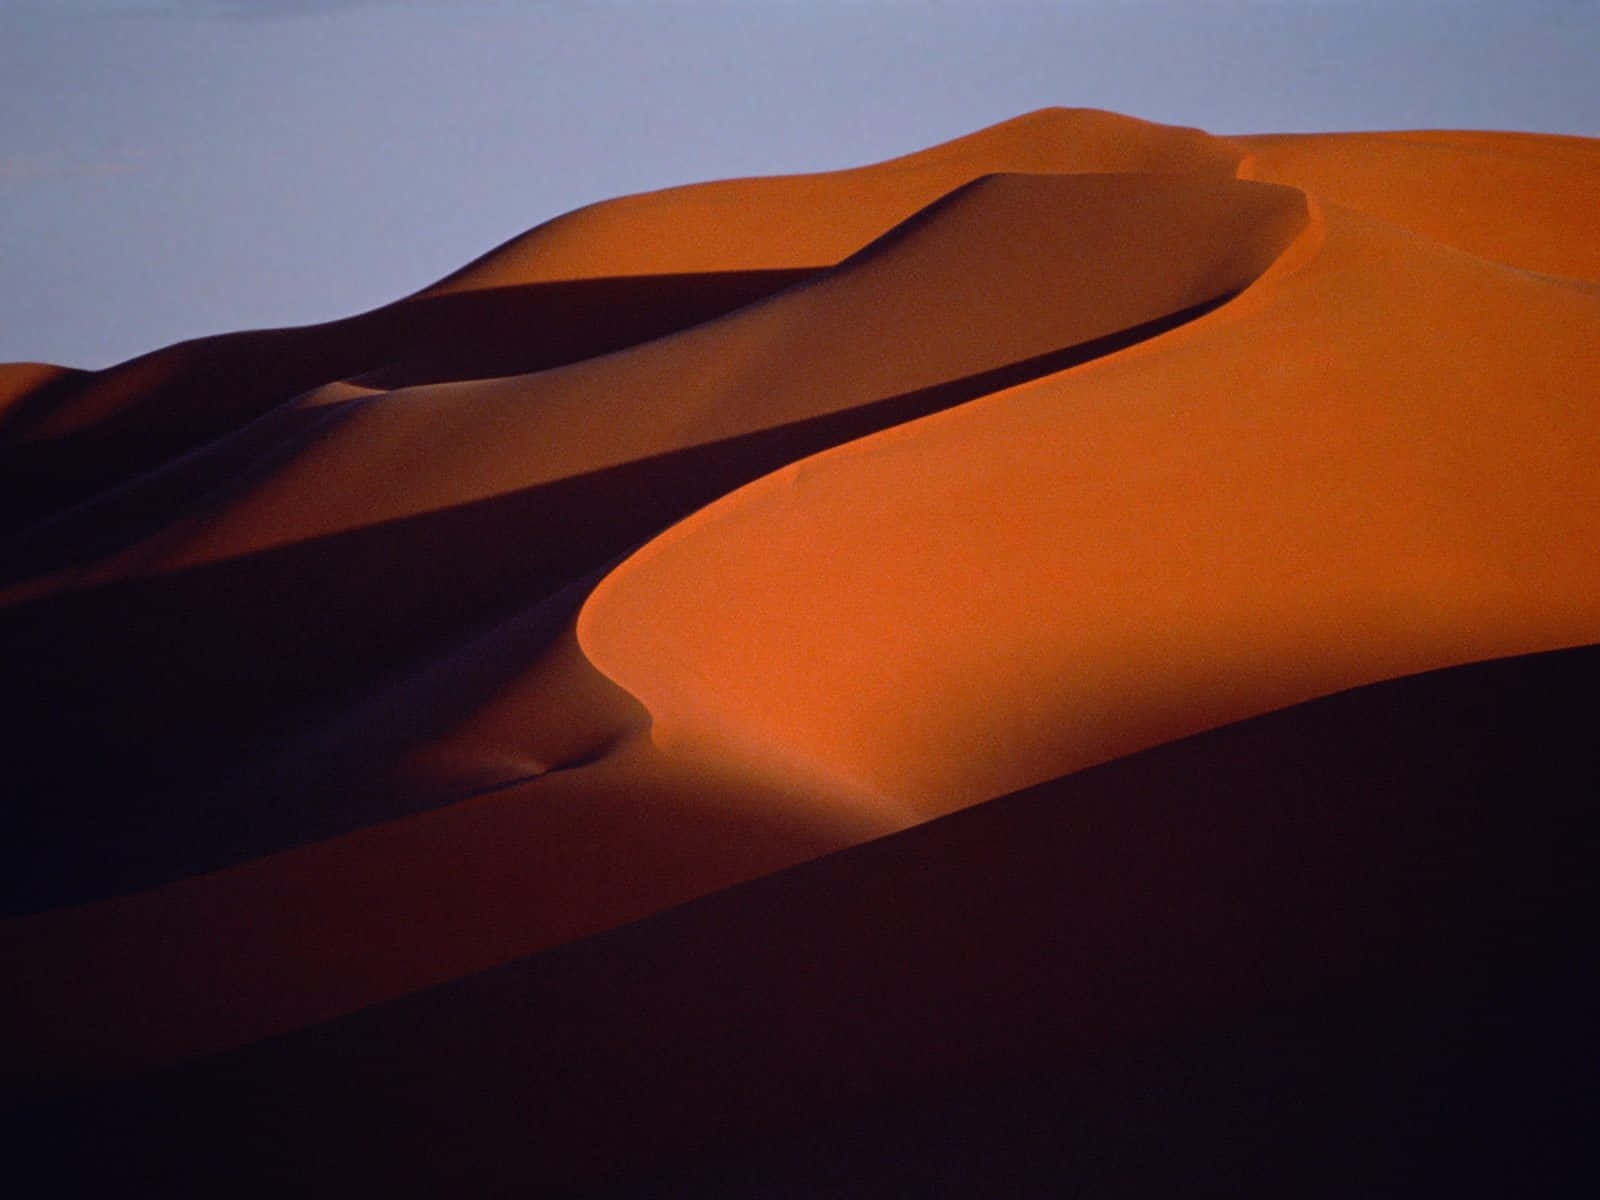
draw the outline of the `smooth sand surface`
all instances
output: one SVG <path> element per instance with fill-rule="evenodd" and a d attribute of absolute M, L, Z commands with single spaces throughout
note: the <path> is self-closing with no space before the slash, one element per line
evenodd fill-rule
<path fill-rule="evenodd" d="M 1315 994 L 1343 995 L 1397 1046 L 1419 1044 L 1396 996 L 1475 995 L 1474 1022 L 1521 1022 L 1576 933 L 1582 813 L 1600 785 L 1581 721 L 1600 625 L 1600 147 L 1585 139 L 1461 132 L 1221 137 L 1087 110 L 1045 110 L 891 162 L 827 174 L 707 183 L 602 203 L 544 224 L 417 295 L 342 322 L 187 342 L 96 373 L 29 363 L 0 367 L 0 641 L 11 699 L 0 1075 L 40 1147 L 99 1138 L 170 1194 L 221 1187 L 232 1162 L 320 1194 L 392 1177 L 443 1195 L 458 1185 L 747 1194 L 782 1178 L 799 1195 L 999 1185 L 995 1158 L 940 1159 L 960 1129 L 1061 1187 L 1169 1185 L 1187 1170 L 1092 1164 L 1090 1141 L 1164 1136 L 1244 1191 L 1270 1195 L 1325 1145 L 1297 1124 L 1276 1156 L 1253 1156 L 1193 1106 L 1146 1107 L 1193 1070 L 1249 1125 L 1254 1095 L 1304 1096 L 1309 1076 L 1284 1066 L 1299 1019 L 1330 1059 L 1354 1036 Z M 1378 1155 L 1375 1171 L 1448 1174 L 1472 1122 L 1442 1117 Z M 1014 1130 L 1086 1121 L 1112 1095 L 1071 1164 Z M 1418 1077 L 1490 1067 L 1426 1038 Z M 901 1131 L 869 1152 L 838 1123 L 850 1112 Z M 1479 979 L 1490 941 L 1532 992 Z M 1247 1082 L 1226 1083 L 1212 1036 L 1236 1039 Z M 363 1112 L 345 1139 L 322 1125 L 338 1108 Z M 852 1167 L 823 1179 L 807 1139 Z"/>

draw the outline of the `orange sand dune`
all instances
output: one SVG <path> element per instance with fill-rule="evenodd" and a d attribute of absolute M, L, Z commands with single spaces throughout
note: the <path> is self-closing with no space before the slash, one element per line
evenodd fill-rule
<path fill-rule="evenodd" d="M 141 544 L 132 551 L 140 572 L 187 565 L 461 504 L 768 430 L 790 428 L 793 444 L 755 467 L 772 470 L 806 451 L 799 425 L 1051 355 L 1230 296 L 1263 272 L 1306 217 L 1303 197 L 1286 188 L 1176 176 L 1108 175 L 1067 176 L 1007 175 L 968 184 L 828 273 L 733 314 L 642 345 L 529 376 L 404 388 L 378 395 L 338 384 L 291 402 L 314 422 L 292 421 L 276 445 L 259 445 L 260 425 L 244 430 L 252 457 L 274 454 L 273 470 L 232 496 L 211 494 L 197 514 L 193 493 L 172 488 L 160 475 L 74 518 L 80 526 L 104 522 L 103 508 L 148 509 L 150 490 L 161 488 L 186 525 L 163 528 L 159 550 Z M 241 458 L 225 439 L 176 467 L 187 475 L 204 470 L 207 455 Z M 920 415 L 895 409 L 882 423 Z"/>
<path fill-rule="evenodd" d="M 875 794 L 913 798 L 929 816 L 1193 731 L 1354 684 L 1457 662 L 1600 640 L 1600 415 L 1583 380 L 1600 361 L 1597 343 L 1573 344 L 1572 331 L 1600 327 L 1600 294 L 1463 257 L 1335 208 L 1315 230 L 1312 256 L 1210 315 L 1137 349 L 842 446 L 765 477 L 663 534 L 602 582 L 580 617 L 579 638 L 598 666 L 651 709 L 658 740 L 778 746 Z M 1451 323 L 1443 327 L 1433 297 L 1449 295 Z"/>
<path fill-rule="evenodd" d="M 1308 190 L 1325 201 L 1356 209 L 1446 245 L 1527 270 L 1596 280 L 1600 274 L 1600 146 L 1588 139 L 1545 135 L 1430 131 L 1410 133 L 1257 136 L 1231 139 L 1251 154 L 1240 166 L 1239 177 L 1285 183 Z"/>
<path fill-rule="evenodd" d="M 1332 1193 L 1522 1182 L 1516 1163 L 1579 1161 L 1555 1114 L 1583 1104 L 1566 1079 L 1530 1124 L 1497 1089 L 1532 1089 L 1595 991 L 1573 964 L 1600 771 L 1584 718 L 1600 639 L 1600 145 L 1584 139 L 1459 132 L 1221 137 L 1091 111 L 1045 110 L 891 162 L 834 173 L 702 184 L 602 203 L 544 224 L 417 295 L 342 322 L 187 342 L 98 373 L 20 363 L 0 369 L 1 637 L 10 695 L 0 1091 L 38 1153 L 165 1195 L 293 1186 L 320 1194 L 389 1182 L 410 1191 L 853 1194 L 1168 1189 L 1179 1179 L 1230 1192 L 1298 1193 L 1343 1138 L 1373 1147 L 1320 1177 Z M 1431 1027 L 1414 1010 L 1459 1008 Z"/>

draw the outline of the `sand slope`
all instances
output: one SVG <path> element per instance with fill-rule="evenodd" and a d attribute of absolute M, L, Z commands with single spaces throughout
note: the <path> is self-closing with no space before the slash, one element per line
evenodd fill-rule
<path fill-rule="evenodd" d="M 1584 139 L 1445 132 L 1223 138 L 1086 110 L 1045 110 L 888 163 L 820 175 L 716 182 L 606 202 L 544 224 L 417 295 L 339 323 L 186 342 L 99 373 L 20 363 L 0 372 L 6 549 L 0 561 L 0 630 L 10 702 L 0 1040 L 4 1094 L 40 1147 L 115 1146 L 83 1170 L 145 1171 L 163 1195 L 286 1178 L 318 1194 L 383 1180 L 449 1195 L 461 1186 L 820 1193 L 999 1187 L 998 1157 L 1059 1187 L 1163 1188 L 1195 1171 L 1258 1195 L 1282 1190 L 1339 1129 L 1359 1140 L 1434 1094 L 1410 1076 L 1533 1083 L 1515 1032 L 1464 1050 L 1465 1030 L 1592 994 L 1562 963 L 1584 932 L 1569 912 L 1591 866 L 1587 803 L 1600 788 L 1582 714 L 1600 628 L 1600 150 Z M 1411 1188 L 1464 1180 L 1492 1087 L 1353 1159 Z M 1295 1054 L 1341 1065 L 1317 1119 L 1267 1118 L 1317 1085 Z M 1086 1150 L 1151 1130 L 1185 1150 L 1169 1164 Z M 1399 1010 L 1471 996 L 1434 1038 Z M 1187 1075 L 1211 1102 L 1159 1102 Z M 896 1132 L 864 1147 L 850 1113 Z M 1368 1085 L 1393 1097 L 1364 1116 L 1353 1097 Z M 1277 1151 L 1260 1154 L 1250 1124 L 1279 1129 Z M 1557 1058 L 1559 1020 L 1527 1044 Z M 1355 1052 L 1365 1022 L 1387 1049 Z M 950 1157 L 963 1135 L 994 1154 Z"/>
<path fill-rule="evenodd" d="M 1558 1192 L 1583 1177 L 1593 1085 L 1580 1048 L 1597 988 L 1583 899 L 1592 889 L 1598 751 L 1580 702 L 1595 686 L 1600 654 L 1592 648 L 1463 667 L 1368 687 L 1164 745 L 701 900 L 651 919 L 292 1035 L 35 1109 L 21 1128 L 68 1185 L 137 1184 L 164 1195 L 372 1187 L 439 1194 L 531 1187 L 540 1194 L 865 1196 L 1001 1189 L 1152 1194 L 1158 1189 L 1339 1196 L 1355 1191 Z"/>

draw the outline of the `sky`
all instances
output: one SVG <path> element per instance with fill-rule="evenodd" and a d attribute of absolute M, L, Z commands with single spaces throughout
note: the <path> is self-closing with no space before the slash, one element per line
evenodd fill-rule
<path fill-rule="evenodd" d="M 523 0 L 0 0 L 0 357 L 98 368 L 184 338 L 238 329 L 310 323 L 356 313 L 415 291 L 518 233 L 565 211 L 612 196 L 707 179 L 849 167 L 905 153 L 1046 105 L 1089 106 L 1226 133 L 1398 128 L 1489 128 L 1600 135 L 1600 0 Z"/>

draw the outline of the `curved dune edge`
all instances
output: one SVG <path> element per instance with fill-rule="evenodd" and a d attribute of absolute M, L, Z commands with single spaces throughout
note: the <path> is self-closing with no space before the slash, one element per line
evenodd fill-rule
<path fill-rule="evenodd" d="M 806 405 L 865 390 L 869 402 L 862 408 L 876 410 L 875 394 L 957 375 L 962 377 L 921 390 L 938 392 L 910 410 L 894 400 L 886 417 L 819 434 L 824 445 L 970 398 L 995 385 L 966 390 L 968 381 L 987 379 L 987 373 L 968 374 L 974 366 L 987 368 L 1043 348 L 1095 344 L 1078 339 L 1113 329 L 1127 321 L 1244 287 L 1246 296 L 1259 274 L 1281 271 L 1307 241 L 1303 197 L 1287 189 L 1217 180 L 1192 184 L 1177 176 L 1155 178 L 1126 176 L 988 177 L 951 196 L 939 209 L 884 244 L 866 248 L 836 274 L 695 331 L 643 347 L 639 355 L 612 355 L 591 366 L 624 395 L 640 394 L 660 408 L 661 393 L 641 380 L 662 378 L 675 383 L 674 372 L 708 353 L 735 364 L 732 385 L 721 390 L 732 403 L 753 394 L 759 406 L 714 403 L 685 394 L 684 402 L 664 406 L 675 421 L 682 412 L 694 419 L 688 428 L 696 441 L 728 430 L 728 418 L 772 422 L 809 414 Z M 190 798 L 175 804 L 177 783 L 163 778 L 160 820 L 129 825 L 119 812 L 104 809 L 93 819 L 113 853 L 81 851 L 68 842 L 24 865 L 19 895 L 38 894 L 24 908 L 79 901 L 158 884 L 185 873 L 216 869 L 314 837 L 339 833 L 351 827 L 548 771 L 551 761 L 540 745 L 552 720 L 565 720 L 587 729 L 588 717 L 576 717 L 570 682 L 553 682 L 532 662 L 506 692 L 462 700 L 462 684 L 403 683 L 391 692 L 385 713 L 360 712 L 332 723 L 331 735 L 292 740 L 287 753 L 309 765 L 286 772 L 252 758 L 226 774 L 204 767 L 194 772 Z M 394 596 L 366 585 L 356 594 L 336 550 L 322 551 L 312 538 L 302 547 L 290 545 L 281 571 L 304 575 L 310 568 L 296 566 L 296 555 L 316 564 L 318 591 L 308 595 L 291 594 L 268 560 L 243 558 L 244 580 L 220 578 L 215 587 L 251 607 L 231 617 L 245 617 L 261 626 L 240 655 L 238 633 L 223 628 L 197 631 L 190 597 L 205 595 L 204 574 L 193 570 L 165 581 L 160 554 L 172 562 L 174 540 L 192 556 L 197 539 L 181 524 L 160 528 L 156 538 L 135 543 L 133 552 L 111 560 L 111 570 L 66 577 L 83 595 L 51 605 L 50 597 L 37 594 L 19 609 L 25 629 L 32 617 L 44 621 L 46 632 L 29 629 L 30 640 L 50 647 L 51 656 L 79 653 L 62 644 L 83 619 L 80 601 L 92 611 L 155 613 L 156 627 L 140 634 L 162 658 L 146 667 L 139 658 L 112 668 L 142 690 L 148 669 L 171 673 L 173 642 L 193 642 L 197 668 L 207 672 L 271 670 L 272 692 L 280 693 L 304 671 L 324 679 L 336 673 L 338 656 L 353 654 L 349 645 L 325 646 L 314 656 L 285 641 L 302 636 L 293 610 L 303 608 L 301 620 L 328 625 L 326 586 L 388 608 L 396 607 Z M 414 441 L 433 461 L 421 465 L 451 490 L 439 500 L 472 499 L 489 463 L 509 464 L 526 477 L 530 455 L 551 456 L 547 441 L 564 438 L 571 427 L 615 457 L 617 451 L 585 433 L 574 409 L 570 423 L 554 419 L 540 386 L 553 383 L 548 374 L 524 380 L 502 380 L 499 413 L 479 389 L 460 414 L 449 412 L 438 394 L 360 393 L 353 402 L 359 406 L 394 404 L 376 416 L 412 422 Z M 321 415 L 322 405 L 294 403 L 282 415 L 289 418 L 308 410 L 344 442 L 345 458 L 321 469 L 322 485 L 295 486 L 290 468 L 274 461 L 266 483 L 284 499 L 276 509 L 289 520 L 328 522 L 341 491 L 359 498 L 354 514 L 378 530 L 393 522 L 370 487 L 351 487 L 351 480 L 377 475 L 403 480 L 401 492 L 390 491 L 415 507 L 419 474 L 384 462 L 384 438 L 348 436 L 349 419 L 335 411 L 330 422 Z M 498 520 L 493 536 L 503 537 L 513 528 L 518 552 L 535 561 L 556 551 L 541 539 L 565 539 L 564 526 L 588 505 L 582 519 L 594 540 L 605 526 L 626 517 L 613 550 L 626 548 L 631 536 L 647 535 L 694 506 L 664 509 L 654 525 L 631 523 L 639 488 L 624 474 L 613 491 L 558 491 L 552 503 L 533 509 L 539 520 L 513 525 Z M 912 815 L 903 803 L 879 797 L 864 803 L 857 789 L 796 757 L 772 772 L 751 806 L 758 824 L 762 805 L 791 805 L 802 780 L 811 788 L 811 798 L 800 805 L 820 809 L 824 796 L 855 796 L 847 827 L 879 830 L 901 827 Z M 1021 266 L 1002 262 L 1000 269 L 968 268 L 960 284 L 913 314 L 909 331 L 930 330 L 940 336 L 958 328 L 961 335 L 931 349 L 907 334 L 885 340 L 900 315 L 876 322 L 865 341 L 851 324 L 866 305 L 908 295 L 907 277 L 917 286 L 932 286 L 988 238 L 998 257 L 1027 255 Z M 155 490 L 163 491 L 182 516 L 198 507 L 180 472 L 207 470 L 217 480 L 231 464 L 250 463 L 256 472 L 276 430 L 269 422 L 259 422 L 244 433 L 182 463 L 172 472 L 180 478 L 154 477 L 149 488 L 112 498 L 126 511 L 148 518 Z M 186 819 L 216 829 L 220 823 L 241 826 L 209 857 L 197 850 L 175 856 L 163 843 L 187 840 Z M 235 559 L 253 549 L 250 534 L 212 519 L 205 536 Z M 503 661 L 528 652 L 483 642 L 450 652 L 458 658 Z M 369 662 L 418 652 L 417 641 L 392 641 L 366 649 L 360 657 Z M 347 632 L 371 639 L 375 634 L 359 602 L 344 601 L 350 619 L 362 625 Z M 766 465 L 775 467 L 800 453 L 794 434 L 787 433 Z M 1058 224 L 1069 218 L 1077 229 L 1093 229 L 1097 237 L 1053 238 L 1060 246 L 1048 245 Z M 513 439 L 506 417 L 517 418 L 520 407 L 535 418 L 520 442 Z M 106 524 L 108 505 L 74 514 L 80 524 L 93 529 Z M 457 430 L 442 439 L 464 446 L 466 458 L 452 459 L 448 447 L 441 449 L 441 413 Z M 252 612 L 251 593 L 264 585 L 273 593 L 272 612 Z M 1149 247 L 1136 244 L 1157 215 L 1170 226 Z M 401 730 L 430 722 L 442 744 L 436 747 Z M 215 721 L 216 698 L 207 691 L 197 698 L 208 711 L 192 713 L 195 720 Z M 299 828 L 282 813 L 285 803 L 270 792 L 273 787 L 293 795 Z M 705 467 L 675 469 L 704 495 Z M 653 473 L 644 482 L 657 499 L 667 496 L 670 482 Z M 333 811 L 362 815 L 318 821 L 312 815 L 320 802 Z M 622 735 L 603 723 L 589 742 L 619 741 Z M 532 586 L 564 582 L 566 575 L 534 572 Z M 708 454 L 726 457 L 726 438 L 705 443 Z M 444 572 L 432 586 L 462 588 L 462 580 Z M 419 545 L 414 536 L 409 543 L 388 542 L 385 557 Z M 761 473 L 764 467 L 754 465 L 715 490 Z M 244 817 L 257 806 L 274 811 L 271 821 Z M 575 444 L 569 437 L 557 458 L 573 463 Z M 107 667 L 93 656 L 82 667 L 91 676 Z M 584 404 L 605 393 L 592 387 L 576 394 Z M 786 385 L 785 372 L 801 377 L 802 391 Z M 150 727 L 141 740 L 158 740 L 169 735 Z M 128 788 L 130 780 L 120 775 L 105 786 Z M 275 714 L 258 710 L 246 718 L 258 722 Z M 53 582 L 48 574 L 30 582 L 37 589 Z M 140 869 L 119 867 L 114 853 L 119 854 Z M 287 664 L 273 661 L 276 652 L 295 655 Z M 1142 264 L 1145 269 L 1125 282 L 1129 267 Z M 708 426 L 701 411 L 710 413 L 723 427 Z M 340 789 L 360 788 L 360 803 Z M 112 587 L 118 570 L 132 578 Z M 665 436 L 681 437 L 675 425 L 667 425 Z M 468 526 L 460 537 L 484 536 Z M 809 350 L 817 369 L 796 348 Z M 246 521 L 252 516 L 248 497 L 243 509 Z M 229 645 L 206 644 L 220 635 Z M 12 600 L 22 600 L 23 589 L 13 589 Z M 647 428 L 645 438 L 662 436 Z M 727 758 L 720 750 L 710 761 Z"/>
<path fill-rule="evenodd" d="M 596 664 L 649 708 L 660 743 L 779 748 L 873 794 L 918 802 L 928 816 L 1204 728 L 1349 686 L 1459 662 L 1600 640 L 1593 585 L 1600 576 L 1600 479 L 1594 472 L 1600 418 L 1574 395 L 1573 377 L 1590 355 L 1568 332 L 1600 322 L 1598 298 L 1432 246 L 1350 213 L 1333 213 L 1298 271 L 1150 344 L 818 454 L 725 497 L 651 542 L 601 582 L 579 616 L 579 641 Z M 1431 290 L 1451 295 L 1470 318 L 1453 338 L 1427 307 Z M 1352 292 L 1385 297 L 1389 318 L 1380 326 L 1348 301 Z M 1224 392 L 1208 383 L 1232 370 L 1251 384 Z M 1060 727 L 1075 720 L 1082 740 L 1061 740 Z M 1328 370 L 1326 345 L 1352 365 Z"/>
<path fill-rule="evenodd" d="M 1458 664 L 1600 642 L 1600 414 L 1592 403 L 1600 313 L 1595 142 L 1470 133 L 1218 137 L 1099 113 L 1051 109 L 887 164 L 821 175 L 712 183 L 604 203 L 546 224 L 411 298 L 342 323 L 203 339 L 93 374 L 23 364 L 0 375 L 4 492 L 35 532 L 7 549 L 0 648 L 13 671 L 17 837 L 8 840 L 0 960 L 25 986 L 6 1000 L 7 1086 L 19 1100 L 95 1088 L 231 1050 L 271 1077 L 276 1046 L 332 1045 L 363 1020 L 509 961 L 570 953 L 678 906 L 855 848 L 944 845 L 948 860 L 895 867 L 986 887 L 968 847 L 915 839 L 926 823 L 1037 785 L 1069 799 L 1098 770 L 1142 772 L 1145 754 L 1276 712 L 1292 725 L 1316 698 Z M 291 1046 L 286 1070 L 343 1079 L 342 1068 Z M 552 1096 L 521 1074 L 485 1095 Z M 839 967 L 869 990 L 889 960 Z M 472 1144 L 519 1163 L 509 1133 Z M 490 1072 L 496 1049 L 479 1045 L 462 1070 Z M 1163 783 L 1160 801 L 1182 809 L 1190 784 Z M 534 1076 L 549 1047 L 503 1068 Z M 1277 942 L 1262 971 L 1302 961 Z M 295 1125 L 287 1160 L 318 1140 Z M 1128 918 L 1166 937 L 1160 910 Z M 774 1069 L 805 1074 L 800 1050 Z"/>
<path fill-rule="evenodd" d="M 497 286 L 512 280 L 800 266 L 831 266 L 967 180 L 997 172 L 1037 173 L 1144 172 L 1231 175 L 1243 154 L 1226 141 L 1195 129 L 1165 126 L 1099 110 L 1049 107 L 930 148 L 869 166 L 807 175 L 724 180 L 609 200 L 565 215 L 522 235 L 418 294 L 428 295 Z"/>

